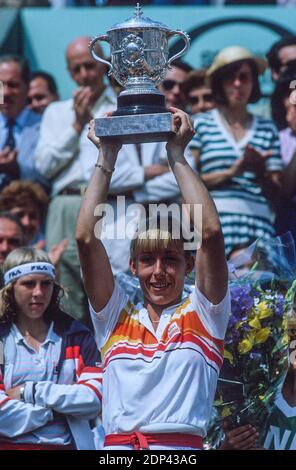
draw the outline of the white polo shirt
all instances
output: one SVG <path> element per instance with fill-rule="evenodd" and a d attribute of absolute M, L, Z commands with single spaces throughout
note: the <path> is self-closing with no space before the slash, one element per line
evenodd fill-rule
<path fill-rule="evenodd" d="M 217 305 L 213 305 L 197 289 L 184 301 L 163 311 L 157 331 L 154 331 L 146 308 L 139 304 L 135 306 L 130 302 L 128 297 L 117 284 L 110 300 L 102 311 L 97 313 L 89 306 L 95 329 L 96 341 L 101 351 L 103 364 L 103 424 L 106 434 L 139 432 L 146 433 L 162 433 L 174 432 L 205 436 L 215 392 L 219 372 L 223 358 L 223 341 L 230 312 L 230 297 L 228 292 L 223 300 Z"/>

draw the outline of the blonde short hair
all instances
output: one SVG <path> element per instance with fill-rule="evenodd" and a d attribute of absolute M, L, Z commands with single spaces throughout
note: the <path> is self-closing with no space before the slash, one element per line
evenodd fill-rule
<path fill-rule="evenodd" d="M 131 241 L 130 248 L 130 256 L 133 261 L 135 261 L 138 255 L 143 252 L 151 252 L 166 249 L 175 249 L 179 251 L 184 251 L 184 240 L 180 231 L 180 223 L 174 217 L 170 217 L 163 219 L 159 216 L 141 220 L 139 224 L 136 237 Z M 179 228 L 176 234 L 174 229 Z"/>

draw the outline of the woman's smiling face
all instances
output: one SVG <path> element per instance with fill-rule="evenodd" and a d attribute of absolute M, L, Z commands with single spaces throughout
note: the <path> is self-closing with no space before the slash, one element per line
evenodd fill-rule
<path fill-rule="evenodd" d="M 185 277 L 192 270 L 194 261 L 192 257 L 185 257 L 184 252 L 172 247 L 173 248 L 154 251 L 156 252 L 148 251 L 140 252 L 137 256 L 135 262 L 131 261 L 130 266 L 132 272 L 138 276 L 145 301 L 151 304 L 165 306 L 173 305 L 181 300 Z"/>

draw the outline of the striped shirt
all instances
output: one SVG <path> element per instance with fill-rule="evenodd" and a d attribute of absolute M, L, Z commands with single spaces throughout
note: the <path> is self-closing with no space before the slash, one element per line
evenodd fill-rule
<path fill-rule="evenodd" d="M 204 437 L 210 416 L 218 376 L 223 360 L 223 341 L 230 311 L 229 293 L 217 306 L 212 304 L 196 289 L 185 301 L 163 310 L 157 330 L 154 330 L 146 308 L 141 304 L 133 305 L 126 294 L 116 285 L 111 298 L 102 312 L 96 313 L 90 305 L 91 314 L 95 329 L 97 344 L 101 350 L 103 365 L 103 424 L 106 434 L 138 432 L 147 433 L 175 432 L 192 434 Z"/>
<path fill-rule="evenodd" d="M 200 155 L 200 173 L 207 174 L 221 172 L 229 169 L 243 154 L 247 145 L 252 147 L 261 153 L 272 151 L 272 155 L 266 160 L 265 166 L 267 171 L 282 171 L 282 163 L 278 133 L 272 121 L 253 115 L 251 125 L 242 139 L 237 142 L 225 126 L 218 110 L 214 110 L 198 115 L 195 121 L 196 134 L 193 139 L 191 147 L 199 149 Z M 232 178 L 209 190 L 214 200 L 221 219 L 222 228 L 225 239 L 226 252 L 231 250 L 232 246 L 248 242 L 248 239 L 260 237 L 271 237 L 274 233 L 272 224 L 273 214 L 261 187 L 257 182 L 255 173 L 246 170 L 240 175 Z"/>
<path fill-rule="evenodd" d="M 267 159 L 266 164 L 267 171 L 282 171 L 282 163 L 279 140 L 277 131 L 272 121 L 257 116 L 253 116 L 252 123 L 249 129 L 241 140 L 237 142 L 224 126 L 218 110 L 214 109 L 212 111 L 198 115 L 195 121 L 195 126 L 196 134 L 193 139 L 191 146 L 200 149 L 200 172 L 206 174 L 223 171 L 228 169 L 242 156 L 247 145 L 252 147 L 261 153 L 272 151 L 273 155 Z M 210 191 L 214 198 L 227 197 L 237 197 L 252 202 L 259 202 L 263 204 L 267 203 L 265 196 L 262 193 L 262 189 L 256 182 L 255 174 L 251 172 L 245 171 L 242 175 L 235 177 Z"/>

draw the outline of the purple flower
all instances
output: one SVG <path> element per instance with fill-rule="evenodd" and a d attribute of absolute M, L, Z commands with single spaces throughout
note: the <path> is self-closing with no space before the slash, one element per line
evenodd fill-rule
<path fill-rule="evenodd" d="M 274 308 L 274 312 L 275 316 L 283 317 L 284 309 L 284 305 L 285 299 L 283 295 L 281 294 L 277 294 L 275 299 Z"/>
<path fill-rule="evenodd" d="M 231 302 L 231 311 L 232 313 L 229 326 L 231 326 L 239 321 L 246 320 L 249 312 L 254 305 L 254 292 L 251 286 L 248 284 L 240 285 L 242 284 L 233 284 L 230 286 Z"/>
<path fill-rule="evenodd" d="M 225 338 L 225 344 L 228 345 L 233 343 L 236 344 L 240 341 L 240 337 L 241 335 L 240 331 L 234 328 L 232 329 L 228 328 Z"/>

